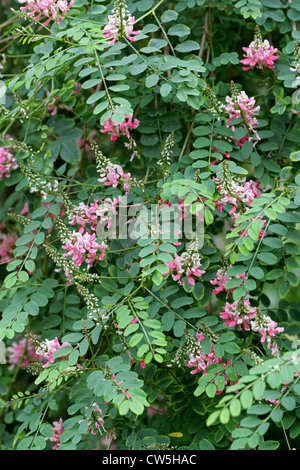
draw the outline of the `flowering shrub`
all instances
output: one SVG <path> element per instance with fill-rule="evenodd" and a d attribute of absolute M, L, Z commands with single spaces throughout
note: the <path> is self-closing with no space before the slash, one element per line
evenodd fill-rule
<path fill-rule="evenodd" d="M 300 9 L 298 2 L 213 0 L 129 1 L 1 0 L 0 5 L 0 112 L 0 170 L 1 210 L 0 245 L 0 375 L 0 448 L 23 450 L 173 450 L 273 450 L 300 449 L 299 374 L 300 317 L 299 275 L 300 137 L 298 86 L 300 74 Z"/>

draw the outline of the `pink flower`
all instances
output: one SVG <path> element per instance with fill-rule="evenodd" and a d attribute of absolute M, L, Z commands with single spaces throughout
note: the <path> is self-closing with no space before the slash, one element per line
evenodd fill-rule
<path fill-rule="evenodd" d="M 174 258 L 172 262 L 164 262 L 169 268 L 169 272 L 164 275 L 167 275 L 175 270 L 176 274 L 172 274 L 173 279 L 183 286 L 184 282 L 181 278 L 184 274 L 187 278 L 189 284 L 194 285 L 195 281 L 193 277 L 199 277 L 206 272 L 200 269 L 201 265 L 199 252 L 194 251 L 186 251 L 188 252 L 183 252 L 180 256 L 176 253 L 174 254 Z"/>
<path fill-rule="evenodd" d="M 212 364 L 220 362 L 220 358 L 214 353 L 214 345 L 211 346 L 211 350 L 209 354 L 204 353 L 201 348 L 201 342 L 205 337 L 201 334 L 196 334 L 197 340 L 199 347 L 193 347 L 191 351 L 188 352 L 189 359 L 186 365 L 188 368 L 192 368 L 191 375 L 200 372 L 205 372 L 207 367 Z"/>
<path fill-rule="evenodd" d="M 115 188 L 119 185 L 119 182 L 125 190 L 127 195 L 129 193 L 130 185 L 130 181 L 131 173 L 125 173 L 120 165 L 117 165 L 109 163 L 106 168 L 103 169 L 100 174 L 100 178 L 97 180 L 101 183 L 103 183 L 107 186 L 111 186 Z"/>
<path fill-rule="evenodd" d="M 79 203 L 78 207 L 74 208 L 69 214 L 70 221 L 71 225 L 80 224 L 80 228 L 79 232 L 82 233 L 84 228 L 90 230 L 95 231 L 99 223 L 102 224 L 107 224 L 108 229 L 111 225 L 111 220 L 113 216 L 118 214 L 117 210 L 117 206 L 121 199 L 120 195 L 116 198 L 106 198 L 103 202 L 96 199 L 89 206 L 83 203 Z"/>
<path fill-rule="evenodd" d="M 65 257 L 72 256 L 72 260 L 75 262 L 76 266 L 80 266 L 84 261 L 89 265 L 87 266 L 93 266 L 94 261 L 103 260 L 105 256 L 106 244 L 103 242 L 99 243 L 95 241 L 95 233 L 91 234 L 86 232 L 82 235 L 83 229 L 82 227 L 78 232 L 73 231 L 70 238 L 66 242 L 62 247 L 64 249 L 68 251 L 62 255 Z"/>
<path fill-rule="evenodd" d="M 21 211 L 20 212 L 21 215 L 24 214 L 31 212 L 29 210 L 29 206 L 28 202 L 25 202 L 23 207 Z M 30 214 L 29 215 L 30 217 Z"/>
<path fill-rule="evenodd" d="M 45 27 L 51 20 L 51 19 L 60 23 L 65 15 L 69 9 L 74 4 L 74 0 L 70 0 L 70 4 L 67 4 L 67 0 L 17 0 L 22 4 L 27 4 L 19 9 L 24 10 L 28 10 L 29 15 L 32 16 L 34 20 L 38 20 L 41 15 L 48 18 L 43 24 Z"/>
<path fill-rule="evenodd" d="M 55 444 L 52 448 L 53 450 L 57 450 L 57 448 L 62 444 L 59 442 L 61 434 L 64 432 L 63 423 L 63 419 L 61 418 L 57 421 L 53 422 L 53 436 L 49 438 L 46 437 L 45 439 L 55 443 Z"/>
<path fill-rule="evenodd" d="M 103 412 L 102 410 L 97 403 L 92 403 L 93 409 L 92 413 L 93 419 L 89 420 L 88 421 L 88 430 L 92 435 L 96 435 L 98 430 L 99 431 L 101 435 L 101 431 L 100 428 L 104 426 Z M 84 420 L 79 420 L 78 422 L 79 424 Z"/>
<path fill-rule="evenodd" d="M 227 104 L 224 109 L 229 113 L 230 119 L 226 122 L 230 123 L 235 118 L 242 118 L 252 131 L 254 126 L 258 124 L 257 118 L 253 117 L 260 109 L 260 105 L 255 107 L 255 101 L 254 97 L 250 98 L 247 95 L 243 90 L 235 96 L 231 97 L 227 96 L 226 99 Z"/>
<path fill-rule="evenodd" d="M 113 15 L 108 15 L 108 23 L 103 30 L 105 38 L 110 39 L 109 44 L 115 43 L 119 37 L 123 37 L 125 35 L 128 40 L 132 42 L 136 40 L 135 36 L 139 34 L 141 30 L 134 31 L 133 27 L 134 27 L 135 18 L 128 12 L 125 6 L 119 8 L 115 7 L 112 11 Z"/>
<path fill-rule="evenodd" d="M 121 124 L 113 122 L 112 118 L 110 117 L 106 119 L 103 125 L 103 129 L 100 130 L 101 133 L 107 133 L 111 135 L 111 140 L 114 141 L 121 135 L 125 135 L 129 140 L 130 136 L 130 130 L 137 128 L 139 124 L 139 120 L 135 119 L 133 121 L 133 114 L 124 115 L 125 119 Z M 133 141 L 135 146 L 137 144 Z"/>
<path fill-rule="evenodd" d="M 7 348 L 7 351 L 9 355 L 8 362 L 12 365 L 10 365 L 9 369 L 13 369 L 16 365 L 27 366 L 32 362 L 36 362 L 40 360 L 39 355 L 36 353 L 35 346 L 29 339 L 24 338 L 17 342 L 13 342 L 12 345 Z M 22 362 L 20 362 L 22 358 Z"/>
<path fill-rule="evenodd" d="M 240 275 L 230 276 L 226 275 L 226 270 L 233 266 L 231 265 L 228 267 L 224 267 L 219 269 L 217 272 L 215 279 L 214 279 L 210 281 L 212 285 L 216 285 L 219 286 L 215 288 L 212 292 L 213 294 L 217 294 L 221 292 L 224 289 L 227 293 L 231 292 L 232 293 L 234 289 L 231 289 L 225 288 L 225 284 L 230 280 L 234 278 L 237 279 L 241 279 L 241 281 L 245 281 L 245 273 Z"/>
<path fill-rule="evenodd" d="M 247 66 L 242 69 L 246 71 L 251 68 L 256 66 L 261 69 L 265 66 L 270 69 L 274 69 L 274 61 L 278 59 L 277 52 L 278 54 L 278 50 L 272 46 L 270 44 L 268 40 L 263 41 L 259 39 L 253 40 L 248 47 L 243 47 L 243 49 L 246 53 L 246 58 L 240 61 L 243 64 Z"/>
<path fill-rule="evenodd" d="M 284 327 L 278 327 L 276 322 L 272 320 L 269 316 L 259 314 L 251 323 L 251 330 L 258 332 L 261 336 L 261 342 L 266 342 L 269 349 L 271 349 L 272 355 L 279 357 L 279 351 L 276 343 L 273 339 L 277 334 L 284 331 Z"/>
<path fill-rule="evenodd" d="M 51 341 L 47 339 L 36 348 L 36 354 L 46 360 L 46 362 L 43 366 L 43 368 L 47 367 L 49 363 L 55 363 L 56 359 L 52 357 L 54 353 L 55 352 L 61 348 L 67 346 L 71 346 L 71 344 L 67 342 L 62 343 L 62 345 L 60 345 L 57 336 L 55 339 Z"/>
<path fill-rule="evenodd" d="M 242 330 L 241 326 L 244 326 L 245 330 L 250 331 L 250 325 L 251 321 L 257 316 L 257 311 L 256 307 L 251 307 L 249 299 L 245 300 L 242 299 L 238 301 L 234 301 L 231 305 L 228 301 L 223 308 L 223 310 L 220 315 L 223 320 L 227 320 L 223 323 L 231 327 L 235 327 L 237 325 L 239 330 Z"/>
<path fill-rule="evenodd" d="M 231 180 L 228 176 L 223 182 L 220 178 L 212 178 L 217 184 L 217 188 L 219 192 L 219 197 L 215 204 L 218 210 L 222 213 L 223 206 L 227 204 L 231 204 L 233 206 L 230 211 L 230 215 L 231 214 L 235 213 L 239 204 L 247 205 L 251 205 L 252 201 L 258 197 L 260 193 L 258 188 L 260 184 L 252 181 L 246 182 L 245 178 L 239 181 L 234 181 L 232 177 Z M 235 218 L 236 216 L 239 214 L 235 214 Z"/>
<path fill-rule="evenodd" d="M 18 238 L 17 234 L 13 233 L 9 234 L 6 234 L 2 232 L 0 232 L 0 262 L 1 264 L 6 263 L 14 259 L 13 256 L 13 249 L 14 251 L 16 241 Z"/>
<path fill-rule="evenodd" d="M 10 177 L 11 170 L 13 169 L 17 169 L 18 165 L 16 160 L 13 156 L 11 152 L 11 148 L 8 148 L 10 149 L 3 147 L 5 148 L 0 148 L 0 180 L 6 178 Z"/>

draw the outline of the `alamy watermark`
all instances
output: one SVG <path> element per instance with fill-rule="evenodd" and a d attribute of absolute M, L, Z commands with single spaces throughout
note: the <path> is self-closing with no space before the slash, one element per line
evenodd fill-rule
<path fill-rule="evenodd" d="M 138 242 L 142 240 L 160 240 L 167 243 L 186 243 L 186 248 L 189 249 L 191 243 L 194 247 L 196 242 L 198 249 L 202 247 L 204 242 L 204 205 L 198 204 L 196 208 L 192 205 L 172 204 L 150 204 L 150 206 L 143 203 L 133 204 L 127 204 L 127 196 L 123 196 L 117 205 L 118 210 L 109 212 L 109 205 L 107 211 L 109 223 L 99 223 L 97 226 L 97 236 L 103 240 L 122 239 L 131 238 L 134 242 Z"/>

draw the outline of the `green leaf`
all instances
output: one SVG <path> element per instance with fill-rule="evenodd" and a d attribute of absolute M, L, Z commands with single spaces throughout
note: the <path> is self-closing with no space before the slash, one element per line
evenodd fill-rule
<path fill-rule="evenodd" d="M 213 425 L 217 420 L 219 418 L 220 412 L 221 411 L 216 411 L 214 412 L 207 418 L 206 425 L 209 426 Z"/>
<path fill-rule="evenodd" d="M 263 404 L 257 404 L 252 406 L 246 411 L 250 414 L 254 414 L 257 415 L 269 413 L 270 411 L 271 410 L 269 405 Z"/>
<path fill-rule="evenodd" d="M 233 450 L 237 450 L 245 448 L 247 444 L 248 440 L 248 438 L 237 438 L 239 439 L 235 439 L 231 445 L 230 449 Z"/>
<path fill-rule="evenodd" d="M 258 450 L 276 450 L 279 446 L 279 442 L 269 440 L 271 441 L 265 441 L 259 445 Z"/>
<path fill-rule="evenodd" d="M 203 450 L 207 451 L 211 450 L 215 450 L 215 448 L 212 443 L 208 440 L 206 439 L 202 439 L 199 444 L 200 449 Z"/>
<path fill-rule="evenodd" d="M 258 433 L 253 434 L 251 437 L 250 437 L 248 441 L 248 446 L 251 448 L 249 449 L 254 449 L 258 446 L 260 439 L 260 438 Z"/>
<path fill-rule="evenodd" d="M 290 154 L 290 158 L 292 161 L 296 161 L 296 162 L 300 161 L 300 151 L 295 151 Z"/>
<path fill-rule="evenodd" d="M 223 424 L 227 424 L 229 422 L 230 418 L 230 413 L 228 408 L 225 407 L 221 410 L 219 418 L 221 423 Z"/>
<path fill-rule="evenodd" d="M 168 83 L 163 83 L 160 88 L 160 93 L 163 98 L 167 97 L 170 93 L 172 90 L 172 85 Z"/>
<path fill-rule="evenodd" d="M 161 17 L 161 21 L 164 23 L 167 23 L 171 21 L 175 21 L 178 17 L 178 13 L 176 11 L 172 10 L 165 10 Z"/>
<path fill-rule="evenodd" d="M 129 342 L 129 344 L 132 348 L 133 347 L 140 343 L 140 342 L 143 338 L 143 334 L 141 333 L 136 333 L 136 334 L 132 336 Z"/>
<path fill-rule="evenodd" d="M 259 253 L 257 256 L 257 258 L 267 265 L 271 265 L 277 263 L 277 258 L 275 254 L 267 252 L 269 253 Z"/>
<path fill-rule="evenodd" d="M 184 37 L 190 34 L 190 28 L 183 24 L 177 24 L 173 26 L 171 26 L 168 30 L 168 35 L 182 37 Z"/>
<path fill-rule="evenodd" d="M 159 77 L 158 75 L 154 73 L 155 74 L 151 74 L 146 78 L 145 83 L 146 87 L 149 88 L 154 87 L 157 83 L 159 79 Z"/>
<path fill-rule="evenodd" d="M 199 43 L 198 43 L 194 41 L 185 41 L 175 46 L 175 50 L 182 53 L 186 53 L 188 52 L 195 51 L 199 50 L 200 46 Z"/>
<path fill-rule="evenodd" d="M 263 227 L 263 221 L 260 219 L 254 219 L 248 229 L 249 236 L 255 241 L 258 240 L 260 233 Z"/>
<path fill-rule="evenodd" d="M 300 433 L 300 422 L 298 421 L 294 423 L 291 428 L 289 433 L 291 438 L 293 439 L 297 438 Z"/>
<path fill-rule="evenodd" d="M 129 400 L 125 400 L 120 404 L 119 409 L 119 411 L 120 415 L 124 415 L 128 412 L 130 407 L 130 403 Z"/>
<path fill-rule="evenodd" d="M 294 410 L 296 406 L 296 402 L 294 398 L 290 396 L 286 396 L 288 397 L 283 397 L 281 401 L 282 406 L 286 409 L 290 411 Z"/>
<path fill-rule="evenodd" d="M 240 351 L 240 347 L 235 343 L 229 342 L 225 344 L 223 346 L 226 352 L 232 354 L 238 354 Z"/>
<path fill-rule="evenodd" d="M 133 401 L 130 400 L 130 402 L 129 406 L 131 411 L 135 414 L 140 415 L 142 414 L 144 410 L 144 406 L 141 402 L 136 399 L 131 400 Z"/>
<path fill-rule="evenodd" d="M 240 397 L 240 398 L 242 405 L 243 408 L 246 409 L 250 408 L 253 402 L 253 396 L 251 390 L 246 390 L 244 391 L 243 391 Z"/>
<path fill-rule="evenodd" d="M 257 382 L 253 385 L 253 394 L 255 399 L 257 400 L 261 399 L 265 391 L 266 385 L 264 381 L 262 380 L 261 380 Z"/>
<path fill-rule="evenodd" d="M 206 389 L 206 393 L 208 397 L 213 398 L 216 394 L 217 389 L 215 384 L 211 383 L 207 385 Z"/>
<path fill-rule="evenodd" d="M 282 381 L 281 374 L 278 372 L 274 372 L 267 376 L 267 381 L 271 388 L 275 389 L 279 387 L 281 385 Z"/>
<path fill-rule="evenodd" d="M 240 415 L 241 411 L 241 403 L 239 399 L 235 399 L 230 402 L 230 407 L 229 405 L 230 412 L 233 417 L 238 417 Z"/>
<path fill-rule="evenodd" d="M 252 276 L 256 279 L 262 279 L 264 276 L 264 272 L 262 268 L 258 267 L 252 267 L 249 272 L 250 272 L 251 276 Z"/>

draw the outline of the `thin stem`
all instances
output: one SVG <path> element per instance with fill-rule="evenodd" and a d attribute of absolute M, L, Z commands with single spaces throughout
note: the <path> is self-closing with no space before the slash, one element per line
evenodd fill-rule
<path fill-rule="evenodd" d="M 135 24 L 143 19 L 149 15 L 155 12 L 156 9 L 162 4 L 164 0 L 160 0 L 153 8 L 140 17 L 136 19 L 134 23 L 132 24 Z"/>

